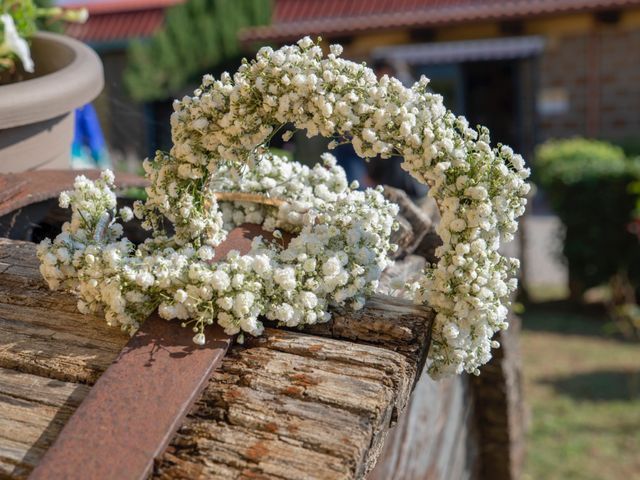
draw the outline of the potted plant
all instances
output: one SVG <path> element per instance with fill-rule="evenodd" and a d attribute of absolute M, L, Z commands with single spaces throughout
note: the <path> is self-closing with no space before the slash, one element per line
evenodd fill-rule
<path fill-rule="evenodd" d="M 93 100 L 102 90 L 104 82 L 101 61 L 95 52 L 82 43 L 60 34 L 37 31 L 38 23 L 44 19 L 51 21 L 85 21 L 87 16 L 86 10 L 65 10 L 58 8 L 39 8 L 30 0 L 0 0 L 0 173 L 22 171 L 39 168 L 70 168 L 70 150 L 74 127 L 74 109 Z"/>

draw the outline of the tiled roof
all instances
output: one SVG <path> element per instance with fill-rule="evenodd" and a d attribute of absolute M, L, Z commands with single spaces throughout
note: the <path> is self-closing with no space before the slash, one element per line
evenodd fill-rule
<path fill-rule="evenodd" d="M 473 21 L 492 20 L 505 20 L 569 12 L 608 9 L 632 5 L 640 5 L 640 0 L 274 0 L 275 6 L 271 25 L 246 29 L 241 34 L 241 38 L 246 41 L 290 41 L 305 35 L 345 35 L 364 31 L 408 27 L 428 27 Z"/>
<path fill-rule="evenodd" d="M 160 9 L 174 5 L 178 3 L 182 3 L 186 0 L 83 0 L 55 2 L 64 8 L 72 9 L 77 8 L 87 8 L 90 14 L 98 14 L 113 13 L 125 11 L 139 10 Z"/>
<path fill-rule="evenodd" d="M 108 1 L 88 3 L 78 2 L 74 4 L 64 4 L 68 8 L 86 6 L 89 11 L 89 20 L 83 24 L 69 23 L 65 29 L 65 33 L 84 42 L 91 43 L 111 42 L 151 36 L 164 22 L 164 12 L 166 8 L 184 1 L 185 0 L 108 0 Z"/>

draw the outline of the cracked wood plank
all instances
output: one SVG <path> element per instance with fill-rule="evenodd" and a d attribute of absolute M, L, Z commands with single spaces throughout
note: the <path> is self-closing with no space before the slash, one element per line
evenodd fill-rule
<path fill-rule="evenodd" d="M 272 329 L 261 338 L 250 341 L 246 348 L 236 348 L 227 356 L 166 453 L 157 462 L 155 476 L 162 479 L 191 477 L 200 478 L 236 478 L 240 477 L 302 479 L 308 478 L 339 479 L 361 478 L 371 467 L 385 437 L 395 408 L 405 403 L 413 380 L 408 374 L 408 360 L 400 354 L 382 348 Z M 231 441 L 234 449 L 227 447 Z"/>
<path fill-rule="evenodd" d="M 331 322 L 301 332 L 267 328 L 264 336 L 232 348 L 164 454 L 157 460 L 154 473 L 155 478 L 361 478 L 372 468 L 383 445 L 389 426 L 405 407 L 426 358 L 432 314 L 431 310 L 389 297 L 375 296 L 360 313 L 337 312 Z M 92 384 L 114 359 L 129 337 L 106 325 L 102 318 L 81 315 L 75 311 L 75 301 L 66 294 L 48 291 L 40 277 L 34 244 L 0 239 L 0 366 L 27 374 L 69 382 Z M 31 437 L 20 437 L 21 452 L 14 455 L 22 472 L 30 471 L 44 452 L 28 447 Z M 42 425 L 40 434 L 53 438 L 57 432 L 54 425 Z M 4 470 L 0 476 L 21 478 Z"/>
<path fill-rule="evenodd" d="M 397 424 L 391 429 L 384 450 L 368 480 L 385 480 L 393 478 L 408 480 L 437 479 L 449 479 L 464 480 L 478 478 L 478 461 L 479 455 L 477 431 L 475 427 L 475 413 L 470 391 L 470 378 L 465 374 L 436 382 L 424 374 L 416 386 L 407 408 Z"/>
<path fill-rule="evenodd" d="M 7 369 L 0 367 L 0 452 L 0 478 L 26 478 L 33 466 L 44 454 L 66 422 L 90 390 L 89 386 L 60 381 Z"/>
<path fill-rule="evenodd" d="M 65 381 L 94 384 L 100 374 L 113 360 L 130 337 L 116 328 L 111 328 L 99 317 L 80 314 L 76 308 L 76 301 L 72 296 L 59 292 L 50 291 L 40 276 L 38 260 L 35 255 L 35 244 L 0 238 L 0 366 L 24 372 Z"/>

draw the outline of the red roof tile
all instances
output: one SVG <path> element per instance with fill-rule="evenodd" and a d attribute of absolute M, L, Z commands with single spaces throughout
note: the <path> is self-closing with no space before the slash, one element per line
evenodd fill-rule
<path fill-rule="evenodd" d="M 120 12 L 124 11 L 141 10 L 162 9 L 179 3 L 183 3 L 186 0 L 105 0 L 83 1 L 79 0 L 75 1 L 64 2 L 61 6 L 67 9 L 87 8 L 90 14 L 105 14 Z"/>
<path fill-rule="evenodd" d="M 65 33 L 84 42 L 91 43 L 109 42 L 137 38 L 142 38 L 150 36 L 163 24 L 166 8 L 184 1 L 184 0 L 112 0 L 99 3 L 85 4 L 89 11 L 89 18 L 85 24 L 66 24 Z M 82 1 L 76 4 L 64 6 L 75 8 L 83 6 Z"/>
<path fill-rule="evenodd" d="M 246 29 L 241 34 L 241 38 L 246 41 L 290 41 L 305 35 L 343 35 L 362 31 L 408 27 L 425 27 L 483 20 L 503 20 L 568 12 L 608 9 L 630 5 L 640 5 L 640 0 L 275 0 L 275 6 L 271 25 Z"/>

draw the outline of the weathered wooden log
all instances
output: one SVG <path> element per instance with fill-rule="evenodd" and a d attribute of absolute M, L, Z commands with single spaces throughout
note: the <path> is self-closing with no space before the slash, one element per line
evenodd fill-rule
<path fill-rule="evenodd" d="M 330 323 L 316 326 L 311 333 L 267 329 L 264 336 L 232 348 L 164 455 L 157 462 L 154 475 L 160 478 L 208 477 L 213 478 L 362 478 L 373 466 L 392 422 L 405 407 L 425 361 L 433 312 L 390 297 L 374 297 L 363 310 L 354 315 L 338 311 Z M 83 384 L 92 384 L 116 356 L 129 337 L 107 326 L 102 318 L 81 315 L 75 311 L 75 300 L 67 294 L 49 291 L 40 278 L 34 244 L 0 239 L 0 366 L 7 375 L 0 375 L 0 402 L 8 404 L 24 403 L 25 409 L 1 409 L 8 412 L 0 422 L 0 477 L 24 478 L 37 462 L 89 388 Z M 42 417 L 25 420 L 33 404 L 41 403 L 41 398 L 49 399 Z M 15 393 L 17 381 L 35 386 L 36 392 Z M 29 428 L 15 428 L 19 424 L 30 424 Z"/>
<path fill-rule="evenodd" d="M 412 226 L 407 219 L 400 215 L 396 219 L 398 225 L 398 229 L 392 233 L 390 239 L 392 243 L 398 245 L 398 249 L 394 252 L 390 253 L 390 257 L 394 259 L 402 258 L 415 249 L 416 236 Z"/>
<path fill-rule="evenodd" d="M 499 339 L 504 346 L 483 370 L 483 376 L 470 381 L 466 375 L 435 383 L 422 373 L 429 345 L 433 311 L 379 294 L 360 312 L 336 311 L 332 322 L 297 331 L 267 328 L 264 336 L 233 348 L 165 452 L 157 459 L 153 476 L 160 478 L 354 478 L 418 480 L 424 478 L 518 478 L 523 460 L 523 406 L 520 388 L 517 328 L 501 335 Z M 49 291 L 40 277 L 33 244 L 0 240 L 0 451 L 0 478 L 25 478 L 37 464 L 102 372 L 111 364 L 129 338 L 118 330 L 108 327 L 102 319 L 78 314 L 72 296 Z M 409 251 L 435 262 L 434 251 L 440 242 L 434 228 L 438 213 L 433 201 L 419 207 L 400 192 L 390 193 L 401 206 L 400 229 L 393 240 L 401 246 L 398 256 L 404 259 L 384 273 L 380 289 L 390 293 L 392 277 L 409 276 L 423 266 L 424 260 Z M 9 190 L 0 201 L 13 201 L 14 192 Z"/>
<path fill-rule="evenodd" d="M 526 415 L 521 382 L 521 359 L 519 343 L 519 333 L 522 325 L 519 317 L 511 316 L 509 329 L 498 334 L 497 339 L 501 344 L 501 348 L 496 350 L 490 362 L 481 368 L 482 375 L 472 378 L 472 386 L 476 409 L 479 434 L 482 439 L 481 448 L 482 465 L 481 477 L 499 480 L 517 479 L 521 477 L 525 458 L 525 437 Z"/>
<path fill-rule="evenodd" d="M 4 368 L 0 368 L 0 478 L 26 478 L 33 467 L 44 454 L 66 422 L 90 390 L 90 386 L 61 381 Z"/>
<path fill-rule="evenodd" d="M 437 382 L 424 375 L 416 386 L 408 406 L 396 426 L 392 428 L 386 442 L 385 448 L 375 468 L 367 478 L 373 480 L 403 479 L 408 480 L 440 479 L 445 480 L 451 479 L 460 480 L 478 478 L 480 463 L 479 437 L 476 424 L 476 412 L 474 403 L 468 400 L 472 397 L 469 376 L 460 376 L 443 380 Z"/>
<path fill-rule="evenodd" d="M 420 243 L 423 237 L 432 227 L 433 222 L 429 216 L 417 206 L 403 190 L 385 185 L 383 195 L 390 201 L 399 205 L 399 217 L 400 229 L 392 235 L 392 240 L 400 246 L 393 258 L 400 258 L 412 253 Z"/>
<path fill-rule="evenodd" d="M 392 234 L 392 241 L 399 245 L 399 249 L 393 254 L 393 258 L 401 258 L 413 254 L 424 257 L 427 261 L 433 263 L 437 262 L 435 255 L 435 250 L 442 242 L 434 229 L 439 221 L 439 213 L 434 200 L 428 197 L 421 201 L 421 205 L 417 205 L 403 190 L 385 185 L 384 194 L 387 199 L 397 204 L 400 208 L 398 218 L 400 229 Z"/>
<path fill-rule="evenodd" d="M 427 232 L 416 246 L 413 252 L 414 255 L 418 255 L 424 258 L 431 263 L 437 263 L 438 259 L 435 255 L 436 248 L 442 245 L 442 241 L 438 234 L 436 233 L 435 228 Z"/>

